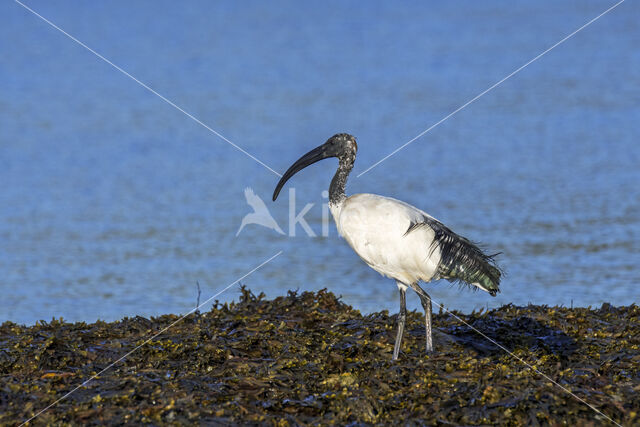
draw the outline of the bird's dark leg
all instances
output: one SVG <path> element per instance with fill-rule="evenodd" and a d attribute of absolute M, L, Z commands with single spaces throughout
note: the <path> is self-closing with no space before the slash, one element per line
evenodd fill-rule
<path fill-rule="evenodd" d="M 432 326 L 431 322 L 432 314 L 432 302 L 430 296 L 416 283 L 410 285 L 415 292 L 419 295 L 425 314 L 426 338 L 426 352 L 429 353 L 433 351 L 432 334 Z"/>
<path fill-rule="evenodd" d="M 398 287 L 400 295 L 400 311 L 398 317 L 398 328 L 394 348 L 393 356 L 392 360 L 397 360 L 399 353 L 403 336 L 404 329 L 406 318 L 406 285 L 402 284 L 398 282 Z"/>

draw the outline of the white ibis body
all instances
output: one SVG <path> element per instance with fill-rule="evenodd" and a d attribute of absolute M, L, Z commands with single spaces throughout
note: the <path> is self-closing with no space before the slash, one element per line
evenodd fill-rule
<path fill-rule="evenodd" d="M 501 272 L 495 263 L 493 255 L 486 255 L 473 243 L 455 233 L 440 222 L 423 211 L 399 200 L 372 194 L 356 194 L 349 197 L 345 195 L 346 181 L 355 161 L 357 144 L 353 136 L 343 133 L 334 135 L 322 145 L 305 154 L 286 171 L 277 185 L 273 195 L 274 202 L 287 180 L 304 168 L 325 158 L 334 157 L 339 158 L 339 167 L 331 182 L 329 193 L 329 205 L 339 233 L 365 263 L 381 274 L 395 280 L 400 294 L 400 313 L 398 319 L 398 329 L 394 348 L 393 359 L 397 359 L 401 344 L 406 316 L 406 291 L 409 286 L 418 294 L 425 312 L 426 334 L 426 352 L 433 351 L 431 324 L 432 305 L 430 296 L 419 286 L 418 282 L 429 282 L 440 279 L 466 284 L 474 288 L 483 290 L 494 296 L 498 293 Z"/>

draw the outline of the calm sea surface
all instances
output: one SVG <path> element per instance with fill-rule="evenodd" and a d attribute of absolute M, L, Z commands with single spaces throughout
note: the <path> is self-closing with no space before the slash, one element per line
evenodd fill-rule
<path fill-rule="evenodd" d="M 346 2 L 303 5 L 299 2 L 54 2 L 30 0 L 30 7 L 280 173 L 302 154 L 338 132 L 350 132 L 358 137 L 359 153 L 347 192 L 371 192 L 402 199 L 427 211 L 458 232 L 497 252 L 508 274 L 498 298 L 436 282 L 426 288 L 436 301 L 463 311 L 509 303 L 588 305 L 637 303 L 640 299 L 640 88 L 640 2 L 627 1 L 360 178 L 358 174 L 615 3 L 611 1 L 461 2 L 391 4 Z M 0 5 L 0 319 L 30 324 L 51 317 L 89 321 L 185 312 L 195 306 L 197 281 L 204 301 L 275 254 L 283 254 L 241 281 L 254 291 L 277 297 L 289 290 L 331 290 L 363 312 L 398 309 L 397 287 L 361 262 L 330 224 L 328 236 L 322 237 L 323 196 L 338 162 L 329 159 L 302 172 L 288 184 L 296 189 L 295 214 L 313 202 L 305 218 L 317 236 L 311 238 L 299 224 L 293 237 L 250 223 L 236 236 L 243 217 L 251 211 L 243 192 L 248 186 L 262 199 L 281 228 L 289 234 L 289 201 L 286 189 L 276 204 L 269 201 L 277 176 L 15 3 L 7 0 Z M 238 298 L 237 286 L 217 297 L 223 302 Z M 418 298 L 410 294 L 409 308 L 419 308 Z"/>

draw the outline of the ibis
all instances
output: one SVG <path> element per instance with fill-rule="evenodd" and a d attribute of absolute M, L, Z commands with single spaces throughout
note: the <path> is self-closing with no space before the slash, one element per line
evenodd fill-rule
<path fill-rule="evenodd" d="M 441 279 L 482 290 L 494 297 L 499 291 L 501 271 L 495 261 L 495 255 L 487 255 L 475 244 L 454 232 L 442 223 L 422 210 L 399 200 L 374 194 L 355 194 L 347 197 L 345 190 L 347 179 L 354 165 L 358 147 L 354 136 L 339 132 L 324 143 L 301 157 L 284 173 L 273 192 L 273 202 L 277 199 L 282 188 L 291 177 L 306 167 L 326 158 L 335 157 L 339 159 L 339 165 L 329 187 L 329 208 L 335 221 L 338 232 L 365 263 L 382 275 L 395 280 L 400 296 L 400 307 L 397 332 L 392 359 L 398 359 L 406 320 L 406 292 L 409 287 L 418 294 L 425 313 L 426 341 L 427 354 L 433 351 L 431 318 L 432 314 L 432 304 L 430 296 L 419 286 L 419 282 L 426 283 Z"/>

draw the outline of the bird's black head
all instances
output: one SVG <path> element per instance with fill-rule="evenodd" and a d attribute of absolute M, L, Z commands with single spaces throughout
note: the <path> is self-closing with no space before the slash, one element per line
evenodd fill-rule
<path fill-rule="evenodd" d="M 355 157 L 357 152 L 357 145 L 355 137 L 346 133 L 340 133 L 331 137 L 323 144 L 310 151 L 299 159 L 287 170 L 278 183 L 273 194 L 273 202 L 277 199 L 279 193 L 286 182 L 295 174 L 306 167 L 321 160 L 331 157 L 337 157 L 340 161 L 341 165 L 344 164 L 351 167 L 355 161 Z"/>
<path fill-rule="evenodd" d="M 344 133 L 340 133 L 334 135 L 325 142 L 324 146 L 328 146 L 333 147 L 337 154 L 336 153 L 333 157 L 341 158 L 347 156 L 351 156 L 355 157 L 357 150 L 357 145 L 356 138 L 350 134 Z"/>

